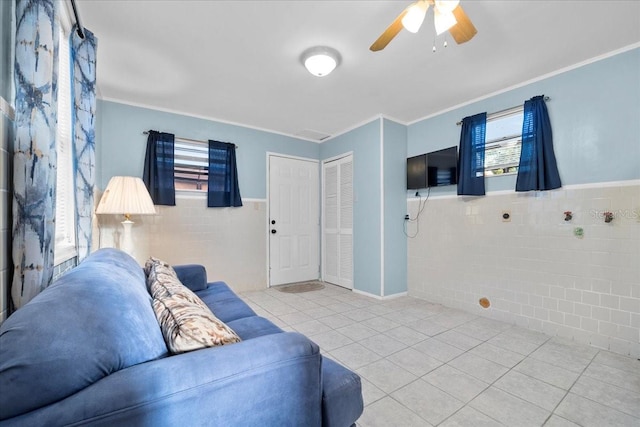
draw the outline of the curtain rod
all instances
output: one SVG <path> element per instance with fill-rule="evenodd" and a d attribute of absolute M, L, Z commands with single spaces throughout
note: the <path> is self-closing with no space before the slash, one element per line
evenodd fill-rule
<path fill-rule="evenodd" d="M 70 0 L 72 7 L 77 27 L 77 33 L 80 38 L 83 39 L 85 38 L 84 28 L 81 22 L 77 9 L 75 0 Z"/>
<path fill-rule="evenodd" d="M 208 144 L 208 141 L 198 140 L 188 138 L 178 137 L 174 137 L 176 141 L 183 142 L 191 143 Z M 149 133 L 148 131 L 143 131 L 142 133 L 146 135 L 150 134 Z M 240 148 L 235 144 L 233 144 L 235 149 L 236 149 Z"/>
<path fill-rule="evenodd" d="M 487 115 L 487 119 L 494 119 L 511 113 L 523 108 L 523 106 L 515 106 L 517 107 L 513 107 L 495 112 Z M 545 102 L 546 101 L 550 100 L 550 97 L 546 96 L 544 98 Z M 462 123 L 462 121 L 458 121 L 455 125 L 460 126 Z M 490 118 L 488 117 L 491 116 Z"/>

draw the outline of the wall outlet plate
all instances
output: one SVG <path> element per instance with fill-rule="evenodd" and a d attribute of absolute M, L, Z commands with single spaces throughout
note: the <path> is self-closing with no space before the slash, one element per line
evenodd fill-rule
<path fill-rule="evenodd" d="M 502 216 L 502 222 L 510 222 L 511 220 L 511 211 L 509 210 L 503 210 L 502 213 L 501 218 Z"/>

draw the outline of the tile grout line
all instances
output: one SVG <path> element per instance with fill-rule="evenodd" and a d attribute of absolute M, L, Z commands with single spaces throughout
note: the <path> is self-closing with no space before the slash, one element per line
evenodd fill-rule
<path fill-rule="evenodd" d="M 397 325 L 388 329 L 381 331 L 368 325 L 367 322 L 373 318 L 382 318 L 392 321 L 395 315 L 402 312 L 405 308 L 399 301 L 388 304 L 384 302 L 365 305 L 358 304 L 354 305 L 350 303 L 349 294 L 339 292 L 333 293 L 324 296 L 312 299 L 303 299 L 312 303 L 316 299 L 317 308 L 324 308 L 329 311 L 332 311 L 327 307 L 336 304 L 342 304 L 346 306 L 354 306 L 346 311 L 340 311 L 318 317 L 312 314 L 307 314 L 307 311 L 315 310 L 314 308 L 298 309 L 294 301 L 286 298 L 281 299 L 268 295 L 275 300 L 266 305 L 271 307 L 282 304 L 289 309 L 295 310 L 279 316 L 274 314 L 261 305 L 261 303 L 249 298 L 251 302 L 270 314 L 271 320 L 275 319 L 285 325 L 292 330 L 297 330 L 296 325 L 302 324 L 308 321 L 296 322 L 292 324 L 281 319 L 280 316 L 284 316 L 300 314 L 311 318 L 311 321 L 316 321 L 330 329 L 326 332 L 332 331 L 342 335 L 350 341 L 348 344 L 341 344 L 330 351 L 324 350 L 329 356 L 339 360 L 339 358 L 331 353 L 354 344 L 362 346 L 380 358 L 372 362 L 368 362 L 356 369 L 351 369 L 355 372 L 380 361 L 386 361 L 397 367 L 406 371 L 416 377 L 405 384 L 388 393 L 384 391 L 374 383 L 363 377 L 373 387 L 381 392 L 381 396 L 368 403 L 365 408 L 370 406 L 388 397 L 403 408 L 428 423 L 429 421 L 420 416 L 415 410 L 394 398 L 392 394 L 403 388 L 415 383 L 421 379 L 434 388 L 455 400 L 463 403 L 464 405 L 440 421 L 436 425 L 442 424 L 457 414 L 491 387 L 495 387 L 501 391 L 511 396 L 545 411 L 549 411 L 548 410 L 524 398 L 515 395 L 508 391 L 494 385 L 502 378 L 513 371 L 526 376 L 532 379 L 564 391 L 562 396 L 541 425 L 545 425 L 554 415 L 563 419 L 567 419 L 555 413 L 558 408 L 566 398 L 579 380 L 584 376 L 587 369 L 595 362 L 595 358 L 604 350 L 598 349 L 568 388 L 565 390 L 563 388 L 536 377 L 533 377 L 525 372 L 520 372 L 515 369 L 527 360 L 531 360 L 549 364 L 560 369 L 567 369 L 549 361 L 532 356 L 537 351 L 551 341 L 555 337 L 548 337 L 542 342 L 536 345 L 534 349 L 525 355 L 516 351 L 515 353 L 523 358 L 512 366 L 505 366 L 487 357 L 487 354 L 476 354 L 471 352 L 485 343 L 502 350 L 513 351 L 491 342 L 488 342 L 519 325 L 500 322 L 508 326 L 506 329 L 501 329 L 497 331 L 489 325 L 479 326 L 480 330 L 477 332 L 484 334 L 495 333 L 487 338 L 478 338 L 478 335 L 472 335 L 469 330 L 455 330 L 466 325 L 471 325 L 481 317 L 476 316 L 461 323 L 450 327 L 441 324 L 433 319 L 442 314 L 442 311 L 436 312 L 431 312 L 426 316 L 423 317 L 419 312 L 423 304 L 411 304 L 411 300 L 403 301 L 410 304 L 407 306 L 415 309 L 402 318 L 403 320 L 398 321 Z M 431 383 L 424 378 L 436 370 L 446 366 L 452 369 L 460 370 L 454 366 L 450 365 L 450 362 L 464 356 L 466 353 L 489 362 L 498 364 L 507 370 L 482 389 L 472 398 L 468 401 L 459 398 Z M 445 362 L 427 353 L 420 353 L 437 361 L 440 365 L 420 375 L 406 369 L 395 361 L 388 359 L 398 353 L 411 349 L 421 352 L 414 347 L 430 339 L 434 339 L 437 341 L 452 347 L 463 352 Z M 363 341 L 374 336 L 384 336 L 403 346 L 402 348 L 395 350 L 388 354 L 383 355 L 361 343 Z M 478 340 L 479 342 L 468 349 L 462 348 L 438 337 L 448 332 L 453 332 L 470 339 Z M 377 314 L 369 312 L 375 316 L 360 319 L 347 316 L 345 313 L 350 311 L 357 310 L 364 312 L 368 310 L 373 310 L 373 307 L 385 307 L 391 312 L 383 314 Z M 430 335 L 421 330 L 417 329 L 418 324 L 409 325 L 419 321 L 430 321 L 441 327 L 447 328 L 433 335 Z M 405 328 L 410 332 L 424 335 L 424 339 L 419 337 L 416 341 L 412 341 L 409 335 L 400 340 L 387 333 L 400 328 Z M 370 335 L 364 337 L 358 333 L 353 334 L 359 338 L 354 338 L 339 331 L 341 329 L 348 328 L 352 326 L 361 326 L 374 332 Z M 336 315 L 345 317 L 350 323 L 341 325 L 334 327 L 330 324 L 322 322 L 322 319 L 331 317 Z M 618 412 L 634 417 L 634 415 L 614 408 L 606 404 L 594 401 Z M 484 382 L 485 380 L 479 378 L 462 370 L 461 372 L 470 377 Z M 478 411 L 496 422 L 501 423 L 490 415 L 478 410 Z M 524 337 L 522 339 L 534 345 L 534 341 L 530 341 Z M 411 318 L 414 313 L 416 318 L 412 320 Z M 542 334 L 538 331 L 531 331 L 540 334 Z M 470 409 L 477 410 L 471 406 Z M 451 308 L 453 311 L 458 309 Z M 440 307 L 449 308 L 440 305 Z M 610 365 L 602 363 L 606 366 Z M 584 398 L 592 401 L 592 399 Z"/>
<path fill-rule="evenodd" d="M 507 369 L 507 371 L 490 383 L 486 387 L 470 400 L 461 408 L 460 408 L 444 420 L 442 422 L 451 417 L 461 410 L 466 407 L 479 396 L 494 385 L 499 380 L 510 372 L 524 360 L 530 356 L 526 355 L 522 360 L 512 367 Z M 464 354 L 468 353 L 475 348 L 479 346 L 483 343 L 487 343 L 492 337 L 473 347 L 464 353 L 452 359 L 453 361 Z M 481 410 L 471 407 L 473 409 L 479 412 L 502 425 L 500 421 L 495 419 L 491 415 L 486 413 Z M 524 401 L 528 403 L 533 404 L 532 402 L 529 402 L 504 390 L 497 388 L 500 390 L 514 397 Z M 529 354 L 531 354 L 547 342 L 548 342 L 550 338 L 542 343 L 534 350 Z M 486 359 L 480 355 L 476 356 L 500 365 L 499 363 Z M 448 364 L 450 362 L 446 362 L 446 365 L 451 367 L 452 369 L 458 369 Z M 470 374 L 469 375 L 479 380 L 484 382 L 485 381 Z M 505 331 L 503 331 L 495 336 L 499 335 Z M 476 355 L 472 353 L 472 355 Z"/>
<path fill-rule="evenodd" d="M 543 425 L 544 426 L 553 415 L 566 419 L 559 415 L 555 414 L 555 412 L 569 394 L 571 390 L 579 380 L 591 364 L 597 355 L 599 354 L 601 350 L 598 350 L 594 355 L 589 362 L 582 371 L 577 377 L 566 391 L 563 397 L 559 401 L 553 409 Z M 572 419 L 568 421 L 573 422 Z"/>

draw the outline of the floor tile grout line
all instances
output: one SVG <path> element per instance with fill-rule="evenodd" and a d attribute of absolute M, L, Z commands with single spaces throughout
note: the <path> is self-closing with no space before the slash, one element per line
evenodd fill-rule
<path fill-rule="evenodd" d="M 548 415 L 543 424 L 547 423 L 553 415 L 566 419 L 555 413 L 557 409 L 571 392 L 575 385 L 581 378 L 586 377 L 585 372 L 595 361 L 596 357 L 603 351 L 599 349 L 595 352 L 586 365 L 579 373 L 569 370 L 578 375 L 568 389 L 551 384 L 541 379 L 532 376 L 525 372 L 520 372 L 515 369 L 527 360 L 533 360 L 543 363 L 547 363 L 559 369 L 567 369 L 545 359 L 536 358 L 534 355 L 538 350 L 548 344 L 554 337 L 549 337 L 539 343 L 535 343 L 536 347 L 527 354 L 515 352 L 523 358 L 512 366 L 506 366 L 493 360 L 485 354 L 477 354 L 472 351 L 487 343 L 499 349 L 509 351 L 513 351 L 494 342 L 488 342 L 495 338 L 519 326 L 515 324 L 505 324 L 509 326 L 502 329 L 496 330 L 490 326 L 484 327 L 485 335 L 480 338 L 478 335 L 471 334 L 472 329 L 467 329 L 461 328 L 466 325 L 470 325 L 482 317 L 476 316 L 459 324 L 451 326 L 446 326 L 437 322 L 434 318 L 441 314 L 446 314 L 445 312 L 439 313 L 430 313 L 424 317 L 418 312 L 412 312 L 409 316 L 405 316 L 402 320 L 394 319 L 398 322 L 396 326 L 380 331 L 367 325 L 366 322 L 373 318 L 378 318 L 382 317 L 390 320 L 394 318 L 394 314 L 403 311 L 402 304 L 388 303 L 372 304 L 363 306 L 350 304 L 348 298 L 348 294 L 333 294 L 322 297 L 323 301 L 315 308 L 324 308 L 331 311 L 328 306 L 341 303 L 354 306 L 348 310 L 316 317 L 316 314 L 307 314 L 306 312 L 314 309 L 314 308 L 298 309 L 291 300 L 280 300 L 276 303 L 269 303 L 264 305 L 271 307 L 274 311 L 280 310 L 274 308 L 274 305 L 282 305 L 286 306 L 285 310 L 293 309 L 293 313 L 282 314 L 279 316 L 274 314 L 259 303 L 254 301 L 255 304 L 278 320 L 284 324 L 288 325 L 291 329 L 295 330 L 295 326 L 306 322 L 297 322 L 292 324 L 280 319 L 280 316 L 286 316 L 290 314 L 299 314 L 307 315 L 313 320 L 317 321 L 330 329 L 326 332 L 332 331 L 344 335 L 338 330 L 355 325 L 361 325 L 366 328 L 373 330 L 375 333 L 366 337 L 359 337 L 355 339 L 345 335 L 350 342 L 347 344 L 341 344 L 330 351 L 324 350 L 328 353 L 330 353 L 350 345 L 357 344 L 362 345 L 361 342 L 373 336 L 383 335 L 396 342 L 404 347 L 387 354 L 383 355 L 365 346 L 364 347 L 380 358 L 375 361 L 368 362 L 356 369 L 359 370 L 379 361 L 385 360 L 402 369 L 404 369 L 416 378 L 392 391 L 391 393 L 387 393 L 382 390 L 374 383 L 367 380 L 373 386 L 382 392 L 381 396 L 369 402 L 367 407 L 387 397 L 389 397 L 404 408 L 424 420 L 420 415 L 394 398 L 391 394 L 421 379 L 442 392 L 454 399 L 459 400 L 458 398 L 434 384 L 429 383 L 425 378 L 430 373 L 444 366 L 454 369 L 458 369 L 448 363 L 468 353 L 472 355 L 493 363 L 496 363 L 507 370 L 491 382 L 466 403 L 463 399 L 463 406 L 438 423 L 441 424 L 453 416 L 466 407 L 489 388 L 494 387 L 496 383 L 506 375 L 513 371 L 548 385 L 561 389 L 565 392 L 562 397 Z M 440 365 L 422 374 L 416 374 L 405 369 L 405 367 L 389 359 L 389 358 L 398 353 L 410 349 L 420 351 L 414 347 L 430 339 L 435 339 L 440 342 L 461 351 L 461 353 L 445 362 L 429 354 L 423 353 L 437 361 Z M 445 341 L 439 336 L 448 332 L 454 332 L 468 338 L 478 340 L 479 343 L 469 348 L 462 348 L 458 345 Z M 383 306 L 391 310 L 389 313 L 379 314 L 375 313 L 372 317 L 362 318 L 358 320 L 344 314 L 348 311 L 358 311 L 363 313 L 375 306 Z M 420 334 L 424 334 L 425 338 L 417 339 L 416 341 L 404 339 L 400 340 L 388 334 L 388 332 L 397 329 L 403 327 Z M 431 321 L 437 325 L 446 329 L 435 334 L 431 335 L 418 328 L 416 322 L 420 321 Z M 329 324 L 325 324 L 321 319 L 330 317 L 337 315 L 346 317 L 351 323 L 334 327 Z M 548 410 L 524 398 L 514 395 L 508 391 L 497 387 L 503 392 L 548 412 Z M 613 410 L 637 418 L 632 414 L 619 410 L 603 403 L 597 402 Z M 415 307 L 418 311 L 420 304 L 412 304 L 410 300 L 405 301 L 411 307 Z M 326 298 L 336 299 L 339 302 L 326 304 Z M 482 383 L 486 381 L 471 374 L 470 377 L 479 379 Z M 535 344 L 523 336 L 522 340 Z M 601 363 L 607 367 L 616 368 L 606 363 Z M 492 419 L 491 415 L 482 413 Z M 332 298 L 339 295 L 342 298 Z M 541 333 L 538 331 L 530 331 L 534 333 Z M 483 327 L 478 329 L 483 332 Z M 516 341 L 520 338 L 513 337 Z M 623 372 L 627 369 L 619 369 Z M 466 375 L 470 375 L 464 371 L 462 371 Z M 605 381 L 606 385 L 612 385 Z M 417 317 L 412 320 L 412 316 Z M 455 309 L 451 308 L 451 310 L 458 311 Z M 304 301 L 313 301 L 309 299 Z"/>
<path fill-rule="evenodd" d="M 561 416 L 555 413 L 555 412 L 569 394 L 571 390 L 579 380 L 591 364 L 595 358 L 600 352 L 599 349 L 592 357 L 588 364 L 583 368 L 582 372 L 578 375 L 571 385 L 566 391 L 564 395 L 558 402 L 545 421 L 542 426 L 547 423 L 550 418 L 554 415 L 567 419 L 567 418 Z M 574 422 L 573 420 L 568 419 L 569 421 Z"/>
<path fill-rule="evenodd" d="M 472 399 L 468 402 L 462 407 L 465 407 L 469 405 L 483 393 L 490 388 L 494 386 L 496 382 L 513 370 L 522 361 L 512 367 L 513 368 L 507 368 L 507 371 L 494 380 L 493 382 L 487 383 L 488 385 Z M 496 421 L 500 424 L 505 425 L 498 420 L 495 420 L 491 415 L 486 413 L 479 409 L 472 407 L 471 408 Z M 508 394 L 525 402 L 540 407 L 531 402 L 530 402 L 518 396 L 513 395 L 507 391 L 497 388 L 500 390 Z M 476 346 L 457 357 L 459 357 L 471 351 L 472 349 L 478 347 Z M 483 380 L 470 374 L 469 375 L 471 376 L 482 381 L 483 382 L 487 382 Z M 447 361 L 447 365 L 455 369 L 458 369 L 453 366 L 449 365 Z M 528 356 L 524 356 L 526 357 L 521 360 L 525 360 Z M 497 364 L 497 362 L 489 361 L 492 362 Z M 543 345 L 542 343 L 538 348 Z M 549 340 L 545 340 L 545 344 L 546 342 Z M 481 356 L 476 356 L 481 358 Z M 542 408 L 540 409 L 547 410 Z M 455 360 L 457 358 L 451 360 Z"/>
<path fill-rule="evenodd" d="M 562 401 L 571 391 L 577 382 L 584 376 L 590 378 L 592 378 L 585 374 L 588 369 L 595 360 L 597 356 L 602 350 L 598 350 L 591 359 L 590 361 L 573 383 L 563 398 L 558 405 L 559 406 Z M 630 416 L 639 420 L 640 418 L 634 415 L 616 408 L 610 406 L 602 402 L 595 401 L 589 397 L 585 396 L 576 393 L 572 393 L 575 395 L 600 405 L 604 406 L 613 410 Z M 600 381 L 607 385 L 616 387 L 628 393 L 629 391 L 626 389 L 619 387 L 614 384 L 609 383 L 605 381 Z M 557 409 L 557 407 L 553 410 Z"/>

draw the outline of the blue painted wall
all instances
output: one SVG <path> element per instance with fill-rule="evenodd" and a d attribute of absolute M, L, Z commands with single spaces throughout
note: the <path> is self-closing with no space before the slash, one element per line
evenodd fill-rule
<path fill-rule="evenodd" d="M 147 135 L 141 133 L 149 129 L 172 133 L 179 137 L 201 140 L 213 139 L 238 144 L 237 159 L 240 189 L 243 198 L 266 199 L 266 152 L 272 152 L 315 159 L 319 158 L 320 144 L 283 135 L 220 122 L 106 101 L 98 101 L 97 143 L 98 187 L 104 188 L 112 176 L 121 175 L 142 176 Z"/>
<path fill-rule="evenodd" d="M 406 183 L 407 133 L 407 126 L 383 119 L 383 147 L 384 159 L 383 163 L 384 195 L 384 296 L 407 292 L 407 243 L 404 231 L 404 217 L 406 213 L 406 197 L 405 193 Z"/>
<path fill-rule="evenodd" d="M 543 94 L 551 98 L 547 103 L 554 135 L 554 148 L 563 185 L 629 180 L 640 178 L 640 58 L 640 49 L 634 49 L 533 83 L 413 124 L 408 127 L 407 153 L 411 156 L 459 144 L 460 127 L 455 124 L 464 117 L 485 111 L 489 113 L 523 104 L 526 99 Z M 515 189 L 516 176 L 488 177 L 485 182 L 487 191 Z M 444 193 L 455 194 L 455 186 L 432 189 L 432 194 Z"/>
<path fill-rule="evenodd" d="M 402 231 L 407 196 L 414 196 L 405 191 L 406 157 L 459 144 L 460 127 L 455 124 L 463 117 L 483 111 L 492 112 L 519 105 L 533 96 L 543 94 L 551 97 L 548 106 L 554 133 L 555 152 L 564 185 L 640 179 L 640 78 L 640 49 L 634 49 L 421 121 L 407 127 L 385 119 L 377 119 L 321 144 L 239 126 L 105 101 L 98 102 L 97 148 L 98 185 L 103 188 L 112 175 L 141 175 L 146 137 L 141 132 L 150 129 L 174 133 L 178 136 L 202 140 L 211 138 L 239 144 L 238 159 L 240 184 L 243 198 L 266 198 L 266 152 L 274 152 L 322 160 L 353 151 L 354 158 L 354 288 L 377 295 L 390 295 L 406 291 L 406 239 Z M 515 176 L 489 177 L 486 182 L 488 191 L 515 189 Z M 384 205 L 384 279 L 381 272 L 381 172 L 383 177 Z M 431 194 L 456 194 L 455 186 L 432 189 Z M 381 167 L 381 140 L 384 160 Z"/>
<path fill-rule="evenodd" d="M 320 159 L 325 160 L 353 151 L 354 173 L 354 246 L 353 250 L 354 260 L 354 288 L 366 292 L 376 295 L 381 295 L 381 241 L 380 236 L 381 222 L 380 152 L 380 118 L 330 140 L 322 143 L 320 147 Z M 404 267 L 406 271 L 406 261 Z"/>

